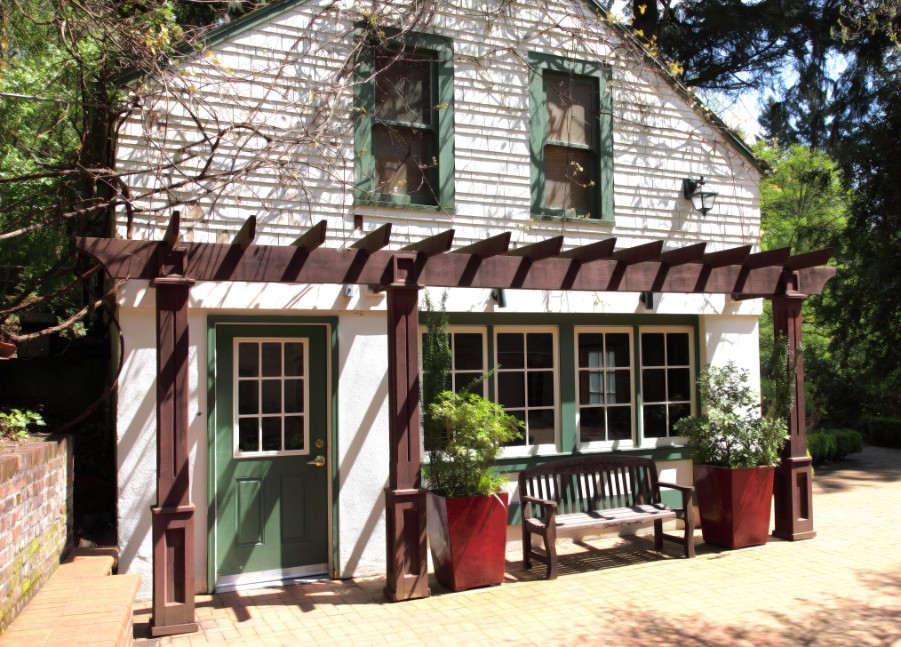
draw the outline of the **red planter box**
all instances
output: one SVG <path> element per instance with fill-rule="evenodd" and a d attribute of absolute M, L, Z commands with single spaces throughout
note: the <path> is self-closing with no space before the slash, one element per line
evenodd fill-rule
<path fill-rule="evenodd" d="M 706 543 L 732 548 L 740 548 L 768 543 L 774 472 L 773 466 L 734 469 L 704 465 L 694 465 L 694 478 L 701 520 L 703 538 Z"/>
<path fill-rule="evenodd" d="M 504 492 L 494 496 L 481 496 L 450 498 L 428 493 L 428 530 L 430 546 L 436 577 L 440 583 L 454 591 L 501 584 L 504 580 L 507 520 L 508 494 Z"/>

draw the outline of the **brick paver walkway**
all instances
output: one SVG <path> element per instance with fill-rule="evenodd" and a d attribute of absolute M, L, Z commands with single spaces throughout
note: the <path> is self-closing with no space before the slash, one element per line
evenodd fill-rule
<path fill-rule="evenodd" d="M 901 450 L 868 448 L 837 468 L 819 468 L 814 483 L 815 539 L 798 542 L 771 541 L 767 546 L 729 552 L 701 544 L 695 560 L 680 559 L 675 545 L 662 557 L 653 551 L 650 539 L 602 540 L 571 544 L 562 560 L 560 577 L 554 581 L 541 581 L 542 565 L 529 574 L 521 569 L 518 550 L 508 553 L 507 583 L 499 587 L 451 594 L 432 581 L 432 598 L 393 604 L 382 598 L 383 577 L 327 582 L 196 598 L 200 633 L 156 640 L 147 639 L 150 603 L 138 603 L 135 614 L 136 646 L 192 646 L 208 644 L 255 647 L 263 645 L 543 645 L 781 645 L 901 645 Z"/>

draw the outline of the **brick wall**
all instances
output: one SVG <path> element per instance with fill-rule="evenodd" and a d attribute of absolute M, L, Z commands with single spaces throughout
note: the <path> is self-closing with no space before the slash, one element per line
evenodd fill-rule
<path fill-rule="evenodd" d="M 0 453 L 0 601 L 0 634 L 4 631 L 59 565 L 60 557 L 69 550 L 72 534 L 73 458 L 71 437 L 52 437 L 41 442 L 5 447 Z"/>

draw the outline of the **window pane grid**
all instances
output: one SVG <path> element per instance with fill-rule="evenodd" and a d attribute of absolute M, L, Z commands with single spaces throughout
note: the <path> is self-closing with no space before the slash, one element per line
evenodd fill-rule
<path fill-rule="evenodd" d="M 234 402 L 235 433 L 234 447 L 236 456 L 277 454 L 289 452 L 307 453 L 307 423 L 305 406 L 307 401 L 307 353 L 305 340 L 266 341 L 235 339 L 237 364 L 233 394 Z"/>
<path fill-rule="evenodd" d="M 578 439 L 580 443 L 623 441 L 633 440 L 632 369 L 631 335 L 627 332 L 579 331 L 576 336 L 577 352 L 578 408 L 579 414 Z"/>
<path fill-rule="evenodd" d="M 677 421 L 691 414 L 693 382 L 690 357 L 690 334 L 681 332 L 662 332 L 642 332 L 641 337 L 642 365 L 643 426 L 644 436 L 650 438 L 671 437 L 675 435 L 673 429 Z"/>
<path fill-rule="evenodd" d="M 436 133 L 433 114 L 435 99 L 434 91 L 435 63 L 433 58 L 410 52 L 383 50 L 376 54 L 375 97 L 375 110 L 372 134 L 372 150 L 375 163 L 375 180 L 377 193 L 416 196 L 429 200 L 436 196 L 435 185 L 437 162 Z"/>
<path fill-rule="evenodd" d="M 556 413 L 557 407 L 556 384 L 556 362 L 555 358 L 556 336 L 551 332 L 496 332 L 496 366 L 495 381 L 498 401 L 507 413 L 515 416 L 526 424 L 523 437 L 509 444 L 512 446 L 551 445 L 556 444 Z"/>
<path fill-rule="evenodd" d="M 546 116 L 547 126 L 543 151 L 545 186 L 545 206 L 551 209 L 574 210 L 577 215 L 593 216 L 594 209 L 592 203 L 598 179 L 595 172 L 597 166 L 595 125 L 597 120 L 596 80 L 589 77 L 563 76 L 547 73 L 543 76 L 547 110 Z"/>
<path fill-rule="evenodd" d="M 451 338 L 452 362 L 450 374 L 452 391 L 460 392 L 470 386 L 472 382 L 482 377 L 487 370 L 484 341 L 485 341 L 485 332 L 459 331 L 451 331 Z M 483 380 L 478 387 L 474 389 L 475 393 L 485 396 L 485 384 Z"/>

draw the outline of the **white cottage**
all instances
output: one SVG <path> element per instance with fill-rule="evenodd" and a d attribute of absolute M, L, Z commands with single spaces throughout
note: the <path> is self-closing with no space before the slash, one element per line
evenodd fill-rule
<path fill-rule="evenodd" d="M 500 466 L 511 473 L 553 457 L 581 452 L 626 452 L 654 458 L 666 480 L 691 483 L 691 462 L 672 424 L 697 410 L 695 379 L 701 365 L 731 361 L 757 375 L 759 296 L 777 299 L 777 328 L 800 321 L 792 307 L 826 280 L 815 269 L 824 259 L 758 251 L 760 164 L 742 142 L 695 102 L 661 64 L 629 39 L 598 4 L 582 0 L 380 3 L 281 0 L 212 32 L 205 49 L 134 85 L 135 107 L 118 131 L 117 168 L 129 180 L 129 208 L 119 213 L 115 239 L 80 239 L 79 246 L 122 282 L 117 313 L 125 341 L 117 407 L 120 570 L 143 574 L 145 598 L 153 589 L 155 634 L 193 629 L 193 593 L 320 575 L 337 578 L 388 573 L 387 594 L 396 600 L 426 595 L 418 420 L 417 309 L 424 288 L 448 289 L 456 383 L 499 365 L 485 392 L 527 423 L 523 440 L 507 448 Z M 812 531 L 802 480 L 792 480 L 781 528 L 794 539 Z M 794 443 L 786 480 L 810 474 Z M 713 209 L 693 207 L 692 191 L 715 192 Z"/>

